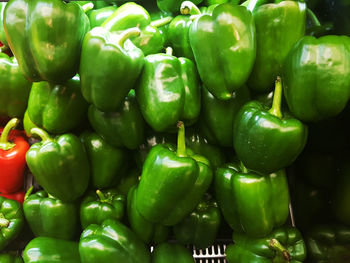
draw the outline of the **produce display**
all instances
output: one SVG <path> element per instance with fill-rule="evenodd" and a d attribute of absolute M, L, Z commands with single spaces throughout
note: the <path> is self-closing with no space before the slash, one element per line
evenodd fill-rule
<path fill-rule="evenodd" d="M 0 3 L 0 263 L 104 263 L 187 263 L 202 262 L 193 251 L 204 251 L 220 242 L 226 244 L 219 262 L 240 263 L 350 263 L 350 161 L 349 140 L 350 58 L 350 2 L 337 0 L 142 0 L 73 1 L 69 0 L 10 0 Z"/>

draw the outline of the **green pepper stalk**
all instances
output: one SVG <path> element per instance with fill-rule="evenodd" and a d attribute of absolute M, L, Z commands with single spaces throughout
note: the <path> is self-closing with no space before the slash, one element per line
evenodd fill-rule
<path fill-rule="evenodd" d="M 2 213 L 0 213 L 0 228 L 6 227 L 5 228 L 9 226 L 10 222 L 10 221 L 6 219 Z"/>
<path fill-rule="evenodd" d="M 194 20 L 197 17 L 202 14 L 202 13 L 198 7 L 193 3 L 190 1 L 183 1 L 180 8 L 180 13 L 183 15 L 190 15 L 190 20 Z"/>
<path fill-rule="evenodd" d="M 273 115 L 277 116 L 278 118 L 282 119 L 283 116 L 281 110 L 282 92 L 282 87 L 281 78 L 278 76 L 275 83 L 275 89 L 273 97 L 273 101 L 271 109 L 268 112 Z"/>
<path fill-rule="evenodd" d="M 185 134 L 185 127 L 183 122 L 181 121 L 180 120 L 177 124 L 178 130 L 177 148 L 177 156 L 182 157 L 187 157 L 186 151 Z"/>
<path fill-rule="evenodd" d="M 20 121 L 19 119 L 15 118 L 13 118 L 8 122 L 2 132 L 0 139 L 0 149 L 4 150 L 5 151 L 12 149 L 17 144 L 8 141 L 8 138 L 10 131 L 16 127 Z"/>
<path fill-rule="evenodd" d="M 282 254 L 283 258 L 289 262 L 291 259 L 290 253 L 288 251 L 276 238 L 272 238 L 269 243 L 269 247 Z"/>
<path fill-rule="evenodd" d="M 83 5 L 81 5 L 81 7 L 85 14 L 87 13 L 94 8 L 94 4 L 92 2 L 88 2 L 90 3 L 87 3 Z"/>

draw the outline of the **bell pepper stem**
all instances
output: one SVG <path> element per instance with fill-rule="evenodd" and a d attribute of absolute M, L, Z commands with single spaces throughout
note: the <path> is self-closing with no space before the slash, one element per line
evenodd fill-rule
<path fill-rule="evenodd" d="M 86 13 L 94 8 L 94 4 L 91 2 L 92 3 L 87 3 L 81 6 L 81 7 L 84 12 L 85 13 Z"/>
<path fill-rule="evenodd" d="M 249 172 L 249 171 L 245 166 L 241 160 L 240 165 L 240 167 L 242 171 L 244 174 Z"/>
<path fill-rule="evenodd" d="M 3 217 L 1 217 L 0 215 L 0 228 L 4 227 L 8 227 L 10 223 L 11 222 L 2 216 Z"/>
<path fill-rule="evenodd" d="M 164 26 L 168 24 L 172 21 L 173 17 L 169 16 L 168 17 L 160 18 L 162 19 L 155 20 L 150 23 L 152 25 L 150 26 L 156 27 L 158 27 L 156 28 Z"/>
<path fill-rule="evenodd" d="M 30 133 L 36 135 L 41 138 L 42 141 L 52 141 L 52 139 L 47 132 L 39 128 L 32 128 L 30 131 Z"/>
<path fill-rule="evenodd" d="M 275 83 L 275 89 L 274 93 L 272 106 L 270 110 L 269 109 L 269 113 L 278 117 L 278 118 L 282 118 L 283 116 L 281 110 L 282 91 L 282 84 L 281 79 L 278 75 L 276 82 Z"/>
<path fill-rule="evenodd" d="M 180 120 L 177 124 L 178 130 L 177 149 L 177 156 L 181 157 L 185 157 L 187 156 L 186 151 L 185 134 L 185 127 L 183 122 L 181 121 Z"/>
<path fill-rule="evenodd" d="M 291 260 L 291 256 L 287 249 L 285 249 L 281 243 L 276 239 L 272 238 L 269 243 L 270 248 L 271 248 L 282 253 L 283 258 L 289 262 Z"/>
<path fill-rule="evenodd" d="M 0 149 L 5 150 L 5 151 L 8 150 L 12 149 L 15 145 L 15 144 L 8 141 L 8 137 L 11 130 L 15 128 L 18 124 L 20 120 L 16 118 L 13 118 L 8 122 L 4 128 L 0 137 Z"/>
<path fill-rule="evenodd" d="M 101 202 L 105 201 L 106 200 L 106 196 L 104 195 L 102 191 L 98 190 L 96 190 L 96 194 L 97 194 Z"/>
<path fill-rule="evenodd" d="M 307 15 L 309 19 L 310 19 L 313 24 L 313 26 L 321 26 L 321 24 L 319 20 L 316 15 L 315 15 L 311 9 L 307 8 Z"/>
<path fill-rule="evenodd" d="M 141 30 L 139 28 L 135 27 L 133 28 L 131 28 L 124 31 L 119 35 L 119 38 L 118 45 L 122 47 L 123 46 L 125 41 L 130 38 L 135 36 L 139 36 L 141 34 Z"/>
<path fill-rule="evenodd" d="M 30 195 L 32 194 L 34 187 L 35 186 L 31 186 L 27 191 L 25 194 L 24 199 L 25 200 L 27 200 Z"/>
<path fill-rule="evenodd" d="M 182 2 L 180 9 L 181 14 L 184 15 L 200 15 L 201 13 L 200 9 L 193 3 L 190 1 L 186 1 Z"/>
<path fill-rule="evenodd" d="M 167 47 L 166 50 L 166 55 L 172 56 L 173 54 L 173 49 L 171 47 Z"/>

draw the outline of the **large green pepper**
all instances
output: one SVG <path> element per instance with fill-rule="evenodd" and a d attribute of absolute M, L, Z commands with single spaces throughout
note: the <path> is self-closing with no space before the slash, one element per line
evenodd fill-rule
<path fill-rule="evenodd" d="M 218 99 L 227 100 L 232 97 L 232 92 L 240 88 L 247 80 L 254 64 L 256 53 L 255 27 L 252 14 L 245 7 L 235 5 L 230 3 L 226 3 L 217 6 L 213 11 L 212 15 L 201 15 L 195 19 L 191 26 L 189 34 L 190 42 L 194 55 L 200 77 L 207 89 Z"/>
<path fill-rule="evenodd" d="M 79 247 L 77 242 L 70 241 L 52 238 L 46 237 L 38 237 L 33 239 L 28 243 L 23 252 L 23 258 L 25 263 L 51 263 L 55 262 L 76 263 L 81 263 L 79 252 Z"/>
<path fill-rule="evenodd" d="M 91 29 L 98 26 L 101 26 L 106 19 L 114 13 L 115 10 L 116 12 L 117 7 L 115 6 L 106 6 L 104 7 L 90 11 L 88 15 L 90 23 L 90 27 Z"/>
<path fill-rule="evenodd" d="M 144 138 L 145 123 L 144 121 L 136 100 L 134 90 L 131 90 L 123 102 L 121 107 L 116 111 L 107 113 L 100 111 L 92 105 L 89 107 L 88 116 L 90 123 L 94 130 L 108 143 L 116 147 L 120 147 L 124 146 L 129 149 L 135 149 L 143 142 Z"/>
<path fill-rule="evenodd" d="M 201 156 L 195 155 L 186 152 L 185 137 L 185 129 L 183 123 L 179 121 L 178 128 L 179 126 L 177 152 L 171 146 L 158 144 L 152 148 L 145 161 L 136 197 L 136 207 L 139 212 L 145 219 L 155 223 L 160 223 L 166 225 L 175 225 L 185 218 L 198 204 L 203 195 L 210 185 L 213 175 L 207 159 Z"/>
<path fill-rule="evenodd" d="M 25 217 L 33 233 L 37 236 L 42 236 L 70 240 L 74 238 L 78 232 L 78 224 L 79 220 L 78 207 L 76 203 L 66 203 L 49 195 L 44 191 L 39 191 L 34 194 L 30 194 L 33 188 L 30 188 L 29 192 L 27 192 L 23 207 Z"/>
<path fill-rule="evenodd" d="M 181 222 L 173 227 L 174 233 L 176 238 L 181 244 L 186 245 L 194 245 L 198 249 L 204 249 L 208 247 L 214 243 L 216 239 L 221 221 L 220 210 L 215 200 L 212 199 L 209 195 L 205 195 L 194 211 L 187 217 Z"/>
<path fill-rule="evenodd" d="M 250 100 L 250 93 L 247 87 L 243 85 L 243 87 L 233 93 L 231 99 L 223 101 L 216 98 L 203 86 L 202 93 L 202 105 L 201 120 L 206 127 L 206 132 L 209 132 L 211 136 L 209 137 L 214 139 L 213 143 L 216 143 L 222 146 L 229 147 L 233 147 L 233 129 L 234 123 L 236 116 L 240 109 L 244 104 Z"/>
<path fill-rule="evenodd" d="M 170 232 L 170 228 L 166 226 L 160 224 L 156 224 L 148 221 L 142 217 L 136 208 L 136 204 L 135 204 L 137 192 L 137 187 L 133 186 L 129 191 L 128 195 L 127 206 L 128 220 L 131 228 L 145 244 L 158 244 L 164 242 L 168 239 Z"/>
<path fill-rule="evenodd" d="M 21 72 L 17 62 L 14 57 L 11 58 L 7 55 L 3 53 L 0 53 L 0 116 L 17 117 L 22 118 L 26 108 L 31 86 L 31 83 L 25 79 Z"/>
<path fill-rule="evenodd" d="M 21 206 L 17 201 L 13 200 L 0 196 L 0 252 L 14 239 L 19 235 L 24 225 L 24 218 Z"/>
<path fill-rule="evenodd" d="M 306 143 L 308 131 L 306 126 L 298 120 L 286 114 L 283 115 L 281 109 L 282 85 L 279 77 L 276 82 L 276 87 L 272 106 L 269 110 L 259 102 L 255 101 L 249 102 L 243 106 L 237 115 L 234 123 L 233 136 L 233 140 L 234 148 L 238 157 L 244 164 L 247 168 L 264 174 L 268 174 L 279 170 L 291 164 L 296 159 L 303 149 Z"/>
<path fill-rule="evenodd" d="M 283 63 L 288 53 L 296 42 L 302 37 L 304 36 L 306 19 L 306 4 L 298 1 L 285 1 L 275 0 L 276 4 L 272 3 L 259 6 L 253 10 L 253 14 L 256 28 L 257 50 L 256 59 L 253 70 L 249 78 L 248 83 L 249 88 L 260 93 L 267 92 L 273 89 L 273 83 L 277 76 L 281 75 Z M 247 2 L 253 2 L 251 0 Z"/>
<path fill-rule="evenodd" d="M 80 207 L 80 216 L 81 224 L 83 229 L 87 228 L 91 224 L 102 224 L 103 221 L 107 219 L 120 220 L 123 218 L 124 214 L 125 200 L 125 196 L 120 194 L 113 189 L 103 191 L 97 190 L 96 193 L 91 193 L 86 196 L 83 200 Z"/>
<path fill-rule="evenodd" d="M 150 253 L 148 249 L 136 235 L 128 228 L 121 223 L 110 219 L 103 222 L 100 226 L 94 224 L 85 229 L 81 236 L 79 246 L 79 250 L 82 263 L 111 262 L 136 263 L 150 263 Z"/>
<path fill-rule="evenodd" d="M 284 170 L 283 170 L 264 176 L 248 170 L 242 165 L 232 163 L 216 170 L 215 179 L 215 195 L 225 220 L 236 233 L 245 233 L 251 236 L 260 237 L 268 235 L 272 229 L 285 223 L 289 214 L 289 192 L 287 180 Z"/>
<path fill-rule="evenodd" d="M 154 130 L 159 132 L 175 128 L 177 121 L 182 120 L 187 124 L 191 124 L 195 122 L 200 112 L 200 87 L 198 74 L 195 66 L 191 60 L 184 58 L 177 58 L 172 55 L 172 48 L 167 48 L 166 54 L 158 54 L 150 55 L 145 58 L 145 66 L 140 78 L 136 92 L 137 99 L 139 103 L 141 111 L 146 121 Z"/>
<path fill-rule="evenodd" d="M 33 144 L 26 154 L 26 159 L 28 166 L 33 174 L 36 181 L 43 187 L 45 191 L 63 201 L 72 201 L 83 195 L 88 186 L 90 176 L 90 172 L 88 160 L 84 147 L 80 141 L 79 138 L 72 134 L 64 134 L 56 138 L 52 138 L 44 131 L 34 127 L 31 132 L 39 136 L 43 141 Z"/>
<path fill-rule="evenodd" d="M 142 69 L 144 62 L 144 56 L 141 50 L 134 45 L 129 39 L 133 36 L 138 36 L 141 31 L 137 28 L 132 28 L 124 31 L 118 35 L 108 32 L 104 27 L 97 27 L 88 32 L 85 37 L 83 42 L 80 65 L 81 87 L 82 93 L 86 100 L 96 106 L 100 111 L 114 111 L 118 109 L 129 92 L 133 87 Z"/>
<path fill-rule="evenodd" d="M 225 251 L 226 257 L 229 263 L 299 263 L 304 262 L 306 255 L 306 247 L 301 234 L 296 228 L 289 227 L 277 228 L 268 236 L 261 238 L 254 238 L 247 235 L 235 233 L 233 235 L 234 244 L 229 245 Z"/>
<path fill-rule="evenodd" d="M 14 255 L 10 254 L 0 254 L 0 262 L 3 263 L 23 263 L 23 259 L 19 256 Z"/>
<path fill-rule="evenodd" d="M 310 36 L 303 37 L 292 49 L 285 60 L 283 80 L 284 82 L 284 94 L 290 110 L 292 114 L 302 121 L 317 121 L 335 116 L 341 112 L 347 104 L 350 94 L 350 38 L 346 36 L 335 36 L 330 35 L 317 39 Z"/>
<path fill-rule="evenodd" d="M 131 39 L 134 44 L 142 50 L 145 55 L 156 53 L 160 51 L 163 47 L 165 42 L 165 37 L 158 28 L 163 26 L 167 24 L 171 21 L 172 17 L 166 17 L 158 20 L 152 21 L 150 16 L 146 9 L 139 5 L 133 2 L 129 2 L 119 7 L 102 25 L 104 27 L 109 31 L 114 32 L 123 31 L 130 28 L 135 27 L 139 27 L 141 31 L 140 36 L 132 38 Z"/>
<path fill-rule="evenodd" d="M 91 176 L 91 180 L 90 178 L 92 188 L 97 189 L 107 188 L 117 184 L 120 180 L 123 174 L 123 168 L 124 164 L 127 160 L 127 152 L 123 149 L 114 147 L 109 144 L 102 138 L 98 134 L 91 132 L 85 132 L 79 137 L 83 143 L 88 156 L 90 166 Z"/>
<path fill-rule="evenodd" d="M 80 78 L 77 76 L 69 80 L 64 84 L 60 85 L 47 82 L 34 83 L 30 92 L 27 111 L 30 119 L 33 123 L 51 133 L 58 134 L 64 133 L 72 130 L 80 125 L 86 116 L 88 105 L 81 94 L 80 85 Z"/>
<path fill-rule="evenodd" d="M 350 256 L 350 228 L 345 226 L 337 225 L 317 225 L 310 228 L 306 236 L 306 241 L 308 254 L 308 258 L 310 263 L 342 263 L 349 262 Z"/>
<path fill-rule="evenodd" d="M 4 14 L 4 25 L 7 38 L 10 47 L 15 56 L 24 75 L 31 81 L 39 81 L 44 80 L 56 83 L 63 83 L 74 76 L 78 69 L 82 42 L 85 34 L 89 29 L 89 21 L 82 8 L 77 3 L 65 3 L 60 0 L 11 0 L 6 6 Z"/>
<path fill-rule="evenodd" d="M 179 244 L 162 243 L 154 248 L 154 250 L 152 253 L 152 263 L 194 263 L 195 261 L 189 250 L 183 246 Z"/>

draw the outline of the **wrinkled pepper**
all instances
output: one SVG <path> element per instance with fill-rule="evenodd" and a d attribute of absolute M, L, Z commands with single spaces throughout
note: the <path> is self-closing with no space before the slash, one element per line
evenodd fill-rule
<path fill-rule="evenodd" d="M 264 176 L 248 170 L 242 164 L 230 163 L 216 170 L 215 177 L 215 196 L 224 217 L 226 221 L 235 233 L 245 233 L 250 236 L 255 237 L 263 237 L 267 235 L 276 227 L 283 225 L 287 220 L 289 213 L 289 192 L 286 174 L 283 170 Z"/>
<path fill-rule="evenodd" d="M 155 223 L 159 223 L 165 225 L 174 225 L 178 223 L 193 211 L 210 185 L 212 180 L 213 174 L 208 160 L 202 156 L 195 155 L 186 151 L 185 136 L 185 128 L 183 123 L 179 122 L 178 142 L 176 151 L 172 146 L 159 144 L 153 147 L 147 157 L 144 164 L 141 177 L 136 196 L 136 208 L 145 219 Z"/>
<path fill-rule="evenodd" d="M 152 263 L 195 263 L 195 261 L 189 250 L 185 247 L 179 244 L 163 243 L 155 247 L 153 252 L 152 253 Z"/>
<path fill-rule="evenodd" d="M 74 76 L 78 69 L 82 42 L 85 34 L 89 29 L 89 20 L 80 6 L 75 3 L 66 3 L 60 0 L 11 0 L 6 6 L 4 13 L 4 26 L 9 46 L 17 59 L 22 72 L 26 78 L 33 82 L 45 80 L 55 83 L 63 83 Z"/>
<path fill-rule="evenodd" d="M 195 122 L 200 112 L 200 86 L 198 74 L 194 64 L 191 60 L 184 58 L 177 58 L 172 55 L 172 48 L 167 48 L 166 54 L 155 54 L 145 57 L 145 62 L 144 69 L 141 75 L 136 91 L 136 95 L 142 114 L 146 121 L 154 130 L 159 132 L 174 129 L 177 121 L 182 120 L 189 125 Z"/>
<path fill-rule="evenodd" d="M 23 207 L 24 215 L 31 229 L 35 236 L 39 236 L 50 237 L 60 239 L 71 240 L 76 236 L 79 222 L 78 205 L 75 203 L 66 203 L 50 195 L 46 192 L 42 190 L 32 194 L 33 186 L 27 191 Z"/>
<path fill-rule="evenodd" d="M 5 129 L 0 129 L 0 171 L 0 193 L 10 194 L 14 193 L 22 188 L 24 184 L 24 174 L 26 166 L 26 162 L 25 157 L 27 152 L 29 148 L 29 145 L 25 138 L 25 134 L 21 131 L 17 130 L 11 130 L 19 123 L 19 119 L 15 118 L 10 120 L 4 128 Z"/>
<path fill-rule="evenodd" d="M 90 172 L 88 160 L 83 144 L 80 141 L 78 137 L 72 134 L 64 134 L 55 138 L 51 138 L 44 130 L 36 128 L 32 128 L 31 133 L 35 134 L 41 138 L 41 142 L 36 143 L 31 146 L 26 155 L 26 159 L 28 166 L 33 174 L 35 179 L 48 193 L 61 200 L 67 202 L 73 201 L 84 194 L 85 190 L 87 189 L 90 177 Z"/>
<path fill-rule="evenodd" d="M 279 170 L 293 163 L 304 148 L 307 140 L 308 131 L 307 126 L 297 119 L 292 117 L 286 113 L 281 111 L 282 88 L 281 78 L 277 78 L 272 107 L 268 109 L 262 104 L 256 101 L 252 101 L 245 104 L 240 110 L 236 116 L 234 124 L 233 135 L 233 142 L 235 151 L 238 157 L 247 168 L 264 174 L 268 174 Z"/>

